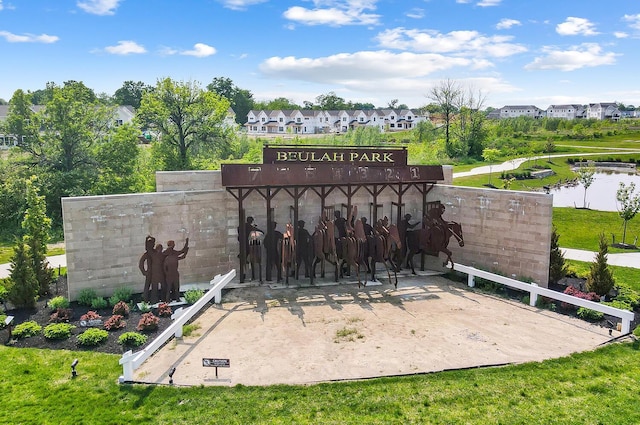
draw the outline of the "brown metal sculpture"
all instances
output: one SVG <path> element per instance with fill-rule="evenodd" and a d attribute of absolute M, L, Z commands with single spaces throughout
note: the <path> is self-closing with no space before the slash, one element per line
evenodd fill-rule
<path fill-rule="evenodd" d="M 390 224 L 387 216 L 377 221 L 374 227 L 374 235 L 369 245 L 370 250 L 369 255 L 371 259 L 371 279 L 375 280 L 376 263 L 383 263 L 388 274 L 389 282 L 393 282 L 395 287 L 397 288 L 398 257 L 402 249 L 402 245 L 398 231 L 397 226 Z M 393 271 L 394 279 L 391 279 L 390 269 Z"/>
<path fill-rule="evenodd" d="M 281 255 L 281 248 L 283 235 L 280 231 L 276 230 L 277 222 L 271 222 L 271 227 L 266 234 L 263 241 L 266 253 L 266 280 L 271 282 L 273 269 L 275 266 L 277 273 L 277 282 L 281 282 L 282 278 Z"/>
<path fill-rule="evenodd" d="M 446 259 L 443 263 L 443 267 L 449 265 L 453 271 L 454 264 L 452 257 L 452 253 L 448 248 L 450 238 L 454 236 L 460 247 L 464 247 L 464 242 L 462 228 L 459 223 L 445 221 L 442 217 L 445 208 L 443 204 L 438 207 L 429 211 L 428 215 L 424 217 L 422 229 L 407 232 L 408 251 L 406 260 L 407 262 L 407 267 L 411 268 L 413 274 L 416 274 L 414 268 L 413 257 L 417 254 L 424 253 L 437 256 L 441 252 L 446 255 Z"/>
<path fill-rule="evenodd" d="M 315 277 L 316 264 L 320 263 L 321 267 L 321 272 L 320 277 L 325 278 L 325 261 L 333 265 L 335 269 L 335 280 L 337 283 L 339 274 L 338 269 L 338 262 L 336 253 L 335 232 L 334 223 L 326 218 L 320 217 L 316 226 L 316 228 L 312 236 L 314 251 L 314 258 L 311 267 L 311 273 L 310 277 L 312 285 Z"/>
<path fill-rule="evenodd" d="M 304 262 L 304 275 L 306 278 L 310 278 L 311 268 L 311 264 L 313 260 L 313 242 L 311 234 L 304 227 L 306 222 L 300 219 L 298 222 L 296 240 L 296 277 L 298 276 L 300 267 Z"/>
<path fill-rule="evenodd" d="M 248 237 L 248 260 L 250 264 L 251 268 L 251 280 L 255 279 L 256 269 L 258 272 L 259 282 L 262 283 L 262 247 L 262 242 L 264 235 L 262 231 L 256 228 L 255 228 L 249 232 Z"/>
<path fill-rule="evenodd" d="M 143 300 L 145 303 L 149 303 L 151 299 L 155 299 L 154 303 L 158 301 L 159 294 L 158 296 L 159 287 L 156 286 L 155 290 L 152 292 L 152 275 L 151 271 L 152 267 L 152 261 L 155 245 L 155 238 L 149 235 L 145 239 L 145 253 L 139 258 L 139 269 L 145 278 L 145 282 L 143 290 Z M 153 292 L 153 295 L 150 293 Z"/>
<path fill-rule="evenodd" d="M 165 276 L 166 288 L 163 290 L 164 294 L 164 300 L 168 302 L 173 301 L 178 301 L 180 294 L 180 285 L 178 267 L 179 261 L 185 258 L 189 249 L 188 244 L 190 238 L 186 238 L 184 247 L 179 251 L 174 250 L 175 242 L 171 240 L 167 242 L 167 249 L 162 253 L 164 257 L 163 267 Z"/>
<path fill-rule="evenodd" d="M 348 215 L 345 225 L 346 229 L 345 230 L 346 236 L 339 238 L 340 251 L 338 252 L 340 261 L 338 267 L 340 271 L 340 277 L 343 277 L 343 267 L 345 264 L 349 270 L 353 266 L 356 271 L 358 286 L 359 288 L 361 285 L 360 272 L 360 267 L 362 260 L 361 255 L 361 246 L 363 241 L 356 236 L 356 230 L 351 223 L 355 223 L 353 219 L 357 214 L 357 206 L 354 206 Z M 362 227 L 362 222 L 358 220 L 354 225 L 359 228 L 358 232 L 360 235 L 364 235 L 364 231 Z"/>
<path fill-rule="evenodd" d="M 285 281 L 288 286 L 289 278 L 290 270 L 295 270 L 296 254 L 295 255 L 296 247 L 296 241 L 295 241 L 293 225 L 291 223 L 287 223 L 285 227 L 285 231 L 282 238 L 281 261 L 281 265 L 282 271 L 285 276 Z"/>

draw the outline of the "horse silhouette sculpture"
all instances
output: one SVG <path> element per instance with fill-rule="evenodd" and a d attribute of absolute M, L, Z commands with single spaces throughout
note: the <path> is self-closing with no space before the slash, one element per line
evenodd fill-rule
<path fill-rule="evenodd" d="M 253 230 L 249 232 L 248 239 L 248 245 L 247 260 L 251 266 L 251 280 L 255 280 L 255 272 L 257 268 L 259 278 L 259 282 L 262 283 L 262 269 L 261 265 L 262 253 L 262 242 L 264 235 L 260 230 Z"/>
<path fill-rule="evenodd" d="M 406 263 L 414 275 L 415 273 L 413 258 L 416 254 L 425 253 L 431 255 L 438 256 L 440 252 L 446 254 L 446 261 L 443 262 L 443 267 L 450 263 L 450 267 L 453 271 L 454 264 L 452 257 L 452 253 L 448 248 L 450 238 L 454 237 L 457 241 L 460 247 L 464 247 L 464 242 L 461 225 L 456 222 L 440 222 L 431 221 L 425 216 L 422 229 L 407 231 L 407 254 Z"/>
<path fill-rule="evenodd" d="M 285 282 L 288 286 L 289 280 L 290 270 L 295 269 L 296 257 L 296 242 L 295 242 L 293 226 L 291 223 L 287 223 L 285 231 L 283 234 L 282 243 L 282 247 L 281 254 L 282 252 L 281 263 L 282 271 L 285 276 Z"/>
<path fill-rule="evenodd" d="M 397 272 L 399 269 L 401 258 L 397 258 L 401 252 L 402 247 L 397 226 L 390 224 L 388 218 L 384 217 L 376 222 L 374 226 L 374 236 L 368 238 L 368 256 L 371 261 L 370 267 L 371 271 L 371 281 L 375 280 L 376 264 L 381 262 L 385 267 L 390 283 L 393 282 L 397 289 Z M 393 271 L 394 279 L 392 281 L 390 269 Z"/>
<path fill-rule="evenodd" d="M 316 265 L 320 263 L 321 268 L 320 275 L 323 279 L 325 276 L 325 261 L 333 265 L 335 270 L 335 281 L 337 282 L 339 278 L 337 253 L 335 239 L 335 230 L 334 223 L 326 218 L 320 217 L 316 226 L 314 233 L 312 234 L 313 254 L 314 258 L 311 265 L 311 269 L 310 280 L 312 284 L 315 278 Z"/>
<path fill-rule="evenodd" d="M 362 284 L 360 277 L 360 265 L 367 261 L 362 256 L 363 251 L 361 248 L 364 243 L 364 230 L 362 222 L 356 219 L 354 225 L 350 224 L 354 222 L 353 218 L 357 215 L 357 206 L 354 206 L 348 215 L 346 226 L 346 236 L 339 239 L 339 247 L 338 252 L 340 277 L 343 277 L 344 265 L 350 271 L 351 267 L 355 268 L 359 288 Z M 366 286 L 366 279 L 364 283 Z"/>

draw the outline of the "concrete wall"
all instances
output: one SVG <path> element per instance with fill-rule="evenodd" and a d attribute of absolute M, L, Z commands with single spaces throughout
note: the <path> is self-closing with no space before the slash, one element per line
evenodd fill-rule
<path fill-rule="evenodd" d="M 100 295 L 109 296 L 119 287 L 128 286 L 141 293 L 144 279 L 138 268 L 138 261 L 144 250 L 145 235 L 152 235 L 165 246 L 172 238 L 180 249 L 186 237 L 190 238 L 190 250 L 186 259 L 180 262 L 181 283 L 207 282 L 216 275 L 238 267 L 239 246 L 237 241 L 238 201 L 222 187 L 220 171 L 196 171 L 192 172 L 157 172 L 158 192 L 137 194 L 66 198 L 62 200 L 70 298 L 74 300 L 83 288 L 94 288 Z M 445 220 L 461 222 L 466 246 L 459 248 L 453 239 L 449 245 L 454 252 L 454 261 L 512 276 L 531 278 L 542 286 L 547 286 L 552 207 L 552 196 L 538 193 L 519 192 L 436 185 L 428 196 L 427 201 L 441 200 L 446 206 Z M 299 218 L 307 223 L 306 227 L 311 233 L 320 214 L 320 198 L 313 190 L 307 190 L 299 201 Z M 293 219 L 292 198 L 282 189 L 271 201 L 277 228 L 282 231 L 285 224 Z M 245 214 L 253 216 L 261 229 L 266 230 L 266 202 L 255 190 L 244 201 Z M 403 195 L 404 213 L 409 213 L 418 221 L 422 212 L 422 195 L 412 187 Z M 398 197 L 391 189 L 385 189 L 376 202 L 383 205 L 378 211 L 378 217 L 387 216 L 396 221 L 398 211 L 391 205 Z M 353 198 L 352 203 L 358 206 L 358 216 L 371 218 L 372 198 L 363 187 Z M 340 209 L 347 197 L 337 188 L 326 198 L 326 205 Z M 451 182 L 451 166 L 445 169 L 445 181 Z M 439 260 L 431 258 L 430 264 L 437 268 Z"/>

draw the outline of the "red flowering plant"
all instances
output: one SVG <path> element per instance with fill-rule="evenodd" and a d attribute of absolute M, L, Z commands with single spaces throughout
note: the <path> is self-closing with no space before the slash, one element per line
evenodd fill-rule
<path fill-rule="evenodd" d="M 125 317 L 129 316 L 129 312 L 130 310 L 128 304 L 123 301 L 120 301 L 114 305 L 112 313 L 114 315 L 119 315 Z"/>
<path fill-rule="evenodd" d="M 574 296 L 578 298 L 583 299 L 590 301 L 599 302 L 600 300 L 600 296 L 594 292 L 584 292 L 572 286 L 568 286 L 563 293 Z M 577 309 L 577 306 L 572 304 L 563 302 L 561 304 L 562 308 L 567 309 Z"/>
<path fill-rule="evenodd" d="M 105 321 L 103 326 L 106 330 L 111 331 L 123 328 L 126 326 L 126 322 L 123 320 L 123 316 L 121 315 L 112 315 L 110 318 Z"/>
<path fill-rule="evenodd" d="M 136 330 L 143 331 L 152 331 L 157 329 L 159 322 L 159 318 L 149 311 L 148 313 L 144 313 L 141 317 Z"/>
<path fill-rule="evenodd" d="M 172 314 L 172 310 L 168 303 L 160 303 L 158 306 L 158 316 L 163 317 L 170 317 Z"/>
<path fill-rule="evenodd" d="M 99 320 L 102 318 L 99 314 L 95 311 L 90 310 L 85 314 L 81 316 L 80 320 L 82 321 Z"/>

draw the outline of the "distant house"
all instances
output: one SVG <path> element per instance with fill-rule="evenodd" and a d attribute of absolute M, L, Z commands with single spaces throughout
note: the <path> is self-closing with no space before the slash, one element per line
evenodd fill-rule
<path fill-rule="evenodd" d="M 590 103 L 587 108 L 587 118 L 601 120 L 607 120 L 618 121 L 621 116 L 621 112 L 618 108 L 617 103 Z"/>
<path fill-rule="evenodd" d="M 399 131 L 414 128 L 419 122 L 428 120 L 428 116 L 416 110 L 406 109 L 402 110 L 390 109 L 377 109 L 372 110 L 272 110 L 253 110 L 249 111 L 245 125 L 248 134 L 320 134 L 345 132 L 361 127 L 373 127 L 382 132 Z"/>
<path fill-rule="evenodd" d="M 540 118 L 545 116 L 545 111 L 533 105 L 506 105 L 499 109 L 499 115 L 500 119 L 512 118 L 516 118 L 521 116 L 530 117 L 536 119 Z"/>
<path fill-rule="evenodd" d="M 546 113 L 547 118 L 559 118 L 568 120 L 586 118 L 586 110 L 583 105 L 573 104 L 566 104 L 564 105 L 551 105 L 547 108 Z"/>

